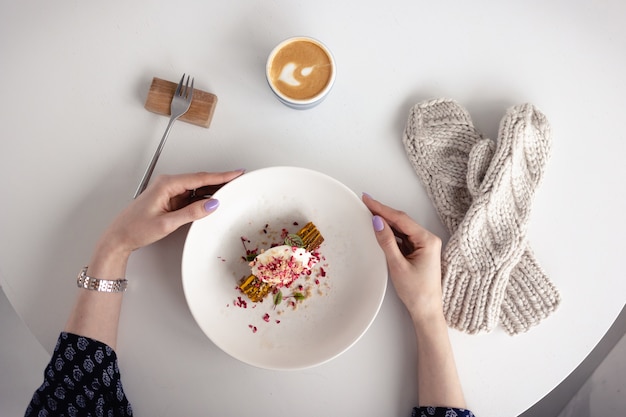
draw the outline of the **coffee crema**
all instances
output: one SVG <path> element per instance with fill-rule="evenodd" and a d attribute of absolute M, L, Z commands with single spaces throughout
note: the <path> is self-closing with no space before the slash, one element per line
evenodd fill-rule
<path fill-rule="evenodd" d="M 288 98 L 295 100 L 310 100 L 321 94 L 329 85 L 333 79 L 334 69 L 332 58 L 323 46 L 310 38 L 294 38 L 276 48 L 268 63 L 268 80 L 273 88 Z"/>

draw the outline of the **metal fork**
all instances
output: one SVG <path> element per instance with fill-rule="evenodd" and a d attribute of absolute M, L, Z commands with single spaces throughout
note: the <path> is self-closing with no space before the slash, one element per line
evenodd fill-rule
<path fill-rule="evenodd" d="M 171 104 L 171 116 L 165 132 L 153 157 L 145 172 L 133 198 L 137 198 L 146 188 L 153 172 L 161 152 L 174 122 L 188 111 L 192 101 L 194 80 L 192 77 L 189 85 L 190 79 L 188 75 L 185 83 L 185 74 L 183 74 L 174 94 Z"/>

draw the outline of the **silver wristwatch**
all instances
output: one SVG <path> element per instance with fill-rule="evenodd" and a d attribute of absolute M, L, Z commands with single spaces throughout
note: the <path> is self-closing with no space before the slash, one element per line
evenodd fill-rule
<path fill-rule="evenodd" d="M 116 293 L 125 291 L 127 287 L 128 282 L 126 279 L 110 280 L 94 278 L 86 275 L 88 267 L 86 265 L 80 272 L 77 279 L 77 286 L 81 288 L 103 292 Z"/>

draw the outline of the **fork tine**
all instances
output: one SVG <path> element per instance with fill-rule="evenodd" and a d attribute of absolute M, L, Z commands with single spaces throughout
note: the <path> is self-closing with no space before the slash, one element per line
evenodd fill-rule
<path fill-rule="evenodd" d="M 181 92 L 181 87 L 182 87 L 185 76 L 185 74 L 183 74 L 180 81 L 177 86 L 175 93 L 175 96 L 179 96 Z"/>
<path fill-rule="evenodd" d="M 188 92 L 188 101 L 191 102 L 193 97 L 194 87 L 194 78 L 191 79 L 191 84 L 190 88 Z"/>
<path fill-rule="evenodd" d="M 184 91 L 183 91 L 181 96 L 186 99 L 188 94 L 189 88 L 189 86 L 190 76 L 187 76 L 187 79 L 186 79 Z"/>

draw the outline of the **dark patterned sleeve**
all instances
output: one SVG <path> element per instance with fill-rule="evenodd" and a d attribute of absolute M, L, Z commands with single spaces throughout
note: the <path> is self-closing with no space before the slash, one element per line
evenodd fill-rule
<path fill-rule="evenodd" d="M 51 359 L 44 372 L 44 382 L 35 392 L 24 416 L 84 416 L 105 417 L 132 416 L 132 410 L 123 390 L 115 351 L 105 344 L 96 340 L 64 332 L 59 337 Z"/>
<path fill-rule="evenodd" d="M 473 413 L 469 410 L 455 408 L 439 407 L 414 407 L 412 415 L 414 417 L 475 417 Z"/>

